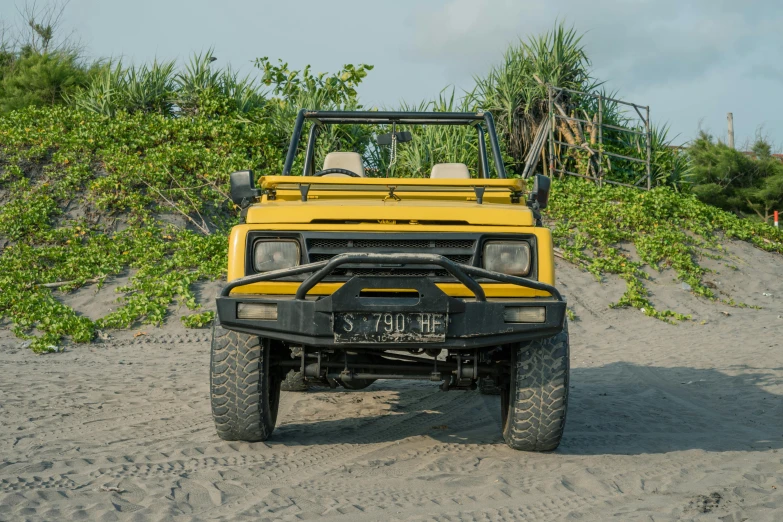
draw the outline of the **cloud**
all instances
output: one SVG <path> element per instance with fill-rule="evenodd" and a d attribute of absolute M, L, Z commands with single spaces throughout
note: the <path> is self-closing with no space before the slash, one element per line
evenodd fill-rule
<path fill-rule="evenodd" d="M 413 32 L 405 59 L 438 71 L 445 82 L 469 89 L 474 75 L 484 75 L 492 64 L 498 64 L 507 45 L 552 29 L 558 19 L 584 33 L 583 43 L 592 62 L 593 75 L 623 98 L 651 106 L 653 121 L 668 122 L 679 141 L 686 141 L 697 132 L 699 123 L 719 133 L 725 126 L 726 112 L 733 111 L 739 142 L 750 138 L 760 124 L 778 141 L 783 140 L 783 120 L 780 109 L 769 101 L 778 99 L 783 83 L 783 32 L 783 3 L 779 0 L 692 0 L 686 3 L 679 0 L 568 0 L 544 2 L 540 0 L 442 0 L 438 4 L 419 2 L 408 17 Z"/>
<path fill-rule="evenodd" d="M 409 54 L 411 59 L 442 64 L 455 80 L 471 74 L 482 74 L 499 59 L 500 51 L 513 41 L 551 29 L 558 18 L 586 33 L 584 41 L 595 70 L 603 80 L 617 81 L 627 88 L 691 81 L 722 67 L 727 63 L 752 59 L 760 51 L 781 46 L 780 29 L 783 25 L 783 4 L 778 0 L 736 2 L 727 0 L 698 0 L 686 3 L 677 0 L 589 2 L 574 0 L 544 3 L 539 0 L 448 0 L 434 7 L 424 3 L 412 16 L 414 34 Z"/>

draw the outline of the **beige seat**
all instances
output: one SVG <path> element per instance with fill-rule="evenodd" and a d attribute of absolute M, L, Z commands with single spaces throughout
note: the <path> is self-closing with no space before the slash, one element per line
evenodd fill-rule
<path fill-rule="evenodd" d="M 323 165 L 323 170 L 334 168 L 340 168 L 348 170 L 355 173 L 361 177 L 365 177 L 365 174 L 361 155 L 354 152 L 331 152 L 326 155 Z M 323 177 L 351 177 L 345 174 L 334 173 L 332 174 L 327 174 Z"/>
<path fill-rule="evenodd" d="M 470 179 L 470 174 L 466 165 L 461 163 L 439 163 L 432 166 L 430 178 L 437 179 L 447 178 L 464 179 Z"/>

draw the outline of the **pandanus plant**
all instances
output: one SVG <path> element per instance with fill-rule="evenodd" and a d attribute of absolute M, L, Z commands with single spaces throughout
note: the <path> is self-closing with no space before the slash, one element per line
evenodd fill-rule
<path fill-rule="evenodd" d="M 560 22 L 552 31 L 511 46 L 507 50 L 501 63 L 492 67 L 486 76 L 475 78 L 476 88 L 473 94 L 478 106 L 493 113 L 496 120 L 498 131 L 507 146 L 507 152 L 512 162 L 509 166 L 513 171 L 520 172 L 527 152 L 533 143 L 540 126 L 545 122 L 548 116 L 548 85 L 575 90 L 591 89 L 595 87 L 589 72 L 590 62 L 581 43 L 582 38 L 573 27 L 569 28 Z M 566 93 L 558 102 L 563 107 L 569 107 L 569 97 Z"/>

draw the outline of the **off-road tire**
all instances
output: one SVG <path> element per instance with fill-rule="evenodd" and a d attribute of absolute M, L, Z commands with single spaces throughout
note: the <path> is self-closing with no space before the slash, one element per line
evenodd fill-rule
<path fill-rule="evenodd" d="M 281 384 L 281 391 L 294 392 L 300 392 L 307 391 L 309 387 L 307 383 L 304 379 L 301 372 L 291 369 L 286 375 Z"/>
<path fill-rule="evenodd" d="M 485 395 L 501 395 L 501 389 L 497 386 L 492 378 L 483 377 L 478 380 L 478 387 L 480 394 Z"/>
<path fill-rule="evenodd" d="M 567 323 L 562 332 L 552 337 L 518 345 L 513 348 L 511 362 L 510 388 L 501 394 L 501 413 L 503 421 L 503 435 L 507 444 L 514 449 L 528 451 L 551 451 L 556 449 L 560 443 L 565 425 L 569 386 L 569 340 Z"/>
<path fill-rule="evenodd" d="M 218 324 L 214 324 L 212 334 L 210 380 L 212 413 L 219 437 L 224 440 L 254 442 L 266 440 L 275 428 L 280 395 L 280 386 L 281 378 L 270 373 L 270 340 L 224 329 Z"/>

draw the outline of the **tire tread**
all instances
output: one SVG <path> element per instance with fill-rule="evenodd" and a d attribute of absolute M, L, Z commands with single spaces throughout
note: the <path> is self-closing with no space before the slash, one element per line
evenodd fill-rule
<path fill-rule="evenodd" d="M 211 405 L 213 417 L 219 437 L 224 440 L 253 442 L 266 440 L 272 432 L 275 426 L 278 398 L 279 383 L 272 379 L 269 370 L 269 346 L 257 337 L 224 329 L 216 323 L 213 330 L 210 371 Z"/>
<path fill-rule="evenodd" d="M 539 340 L 515 348 L 516 352 L 512 360 L 511 374 L 511 385 L 507 416 L 504 432 L 504 437 L 508 445 L 515 449 L 527 451 L 552 451 L 559 446 L 565 425 L 568 397 L 569 375 L 569 341 L 567 324 L 562 332 L 552 337 Z"/>

